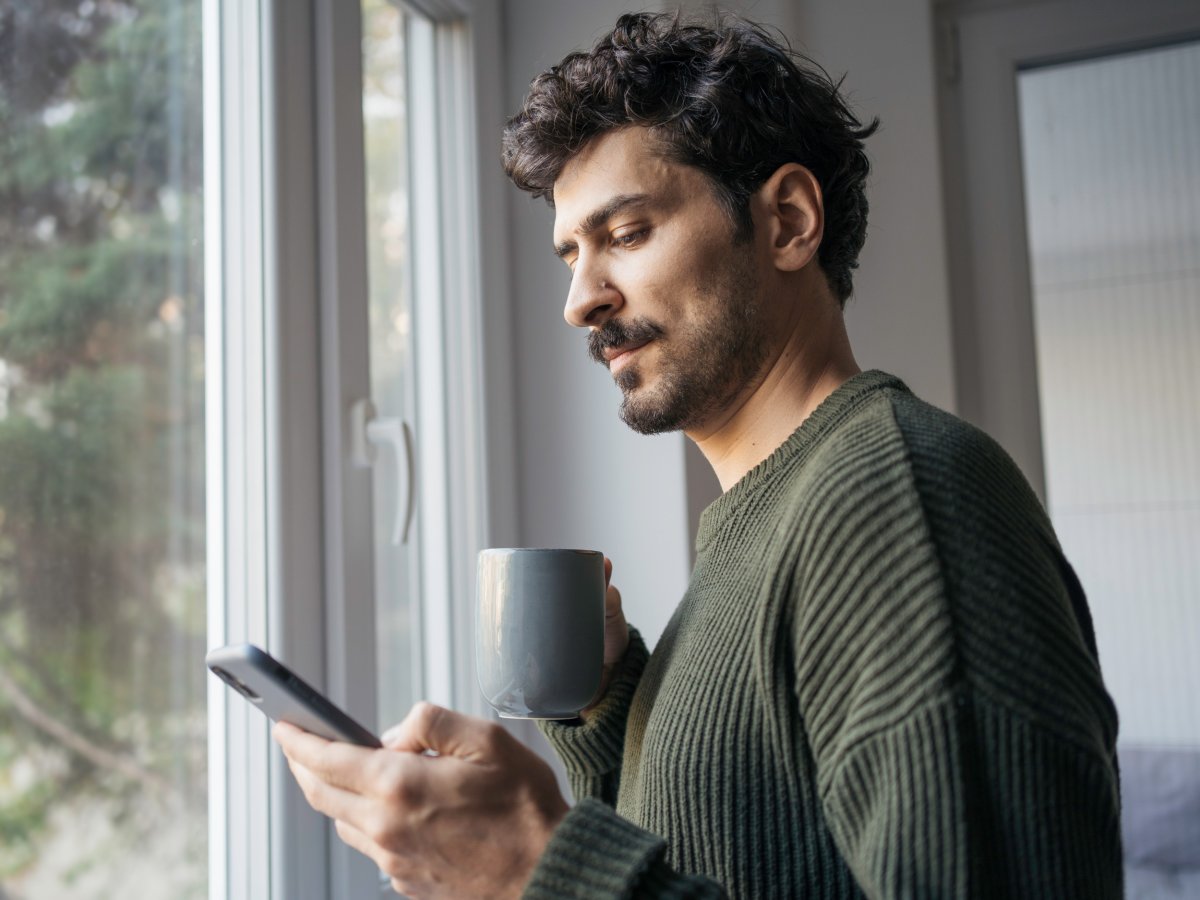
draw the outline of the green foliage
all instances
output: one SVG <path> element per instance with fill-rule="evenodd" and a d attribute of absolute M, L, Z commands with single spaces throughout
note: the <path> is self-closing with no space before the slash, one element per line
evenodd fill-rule
<path fill-rule="evenodd" d="M 36 846 L 31 839 L 44 826 L 56 786 L 49 781 L 40 781 L 32 788 L 21 793 L 10 801 L 0 804 L 0 878 L 20 871 L 36 857 Z"/>
<path fill-rule="evenodd" d="M 204 707 L 203 385 L 195 356 L 202 341 L 200 0 L 41 0 L 0 10 L 0 280 L 0 674 L 29 702 L 24 706 L 0 686 L 0 836 L 0 878 L 36 863 L 37 836 L 64 790 L 95 793 L 119 804 L 140 789 L 125 770 L 104 767 L 115 756 L 186 793 L 175 799 L 203 807 L 203 746 L 178 745 Z M 44 751 L 67 755 L 72 764 L 60 776 L 45 776 L 23 790 L 4 790 L 10 767 Z M 63 730 L 105 753 L 88 756 L 59 739 Z"/>
<path fill-rule="evenodd" d="M 72 368 L 104 363 L 103 352 L 136 352 L 136 330 L 155 314 L 162 299 L 154 290 L 166 280 L 169 246 L 162 238 L 150 236 L 148 227 L 135 237 L 123 240 L 101 239 L 85 246 L 53 245 L 29 253 L 10 267 L 5 319 L 0 326 L 0 355 L 38 381 L 58 378 Z M 105 336 L 120 335 L 124 340 L 104 342 Z"/>

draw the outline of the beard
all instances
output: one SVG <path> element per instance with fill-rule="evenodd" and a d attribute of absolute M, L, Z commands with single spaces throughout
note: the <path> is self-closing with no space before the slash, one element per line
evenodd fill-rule
<path fill-rule="evenodd" d="M 653 340 L 658 342 L 658 379 L 652 386 L 646 386 L 636 363 L 623 368 L 614 379 L 624 395 L 618 414 L 624 423 L 641 434 L 655 434 L 698 427 L 733 401 L 759 373 L 768 353 L 765 325 L 755 299 L 757 295 L 757 273 L 752 263 L 735 249 L 731 256 L 732 263 L 701 298 L 713 312 L 702 320 L 681 327 L 666 340 L 667 328 L 641 316 L 627 321 L 612 319 L 588 336 L 589 356 L 605 365 L 603 351 L 608 348 Z"/>

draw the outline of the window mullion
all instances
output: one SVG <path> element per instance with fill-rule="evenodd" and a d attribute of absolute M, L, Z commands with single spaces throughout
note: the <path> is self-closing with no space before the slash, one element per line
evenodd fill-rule
<path fill-rule="evenodd" d="M 205 33 L 208 89 L 206 100 L 206 216 L 209 239 L 210 275 L 206 282 L 206 313 L 210 362 L 208 420 L 213 449 L 208 462 L 210 626 L 209 646 L 241 640 L 267 644 L 264 475 L 264 395 L 262 347 L 262 251 L 263 217 L 260 174 L 262 109 L 258 62 L 260 26 L 256 5 L 207 0 L 204 18 L 214 26 Z M 213 847 L 211 897 L 247 898 L 269 896 L 267 868 L 260 864 L 268 853 L 268 765 L 267 726 L 259 713 L 221 693 L 210 717 L 215 735 L 224 735 L 223 747 L 214 748 L 222 781 L 214 784 L 213 824 L 218 840 Z"/>
<path fill-rule="evenodd" d="M 247 640 L 264 646 L 318 686 L 327 682 L 323 596 L 319 315 L 317 299 L 316 170 L 312 140 L 315 118 L 313 22 L 311 7 L 272 0 L 206 0 L 206 225 L 210 252 L 207 305 L 210 326 L 209 375 L 209 645 Z M 307 808 L 260 713 L 217 688 L 210 695 L 212 897 L 328 897 L 330 826 Z"/>
<path fill-rule="evenodd" d="M 262 150 L 264 230 L 263 244 L 264 374 L 267 395 L 264 481 L 267 510 L 267 610 L 269 648 L 314 685 L 328 686 L 323 578 L 321 353 L 316 253 L 318 243 L 316 166 L 313 140 L 315 117 L 313 7 L 288 0 L 262 0 L 261 88 L 264 101 Z M 282 899 L 337 896 L 329 892 L 331 824 L 309 809 L 280 752 L 272 745 L 270 755 L 270 822 L 271 896 Z"/>
<path fill-rule="evenodd" d="M 223 184 L 221 111 L 223 93 L 221 7 L 218 0 L 205 0 L 202 13 L 204 92 L 204 182 L 210 189 L 205 191 L 205 269 L 206 501 L 207 634 L 210 647 L 223 643 L 227 631 L 225 597 L 225 530 L 224 310 L 222 282 L 224 266 L 222 221 L 224 206 L 219 185 Z M 209 679 L 207 697 L 208 714 L 209 844 L 209 894 L 214 900 L 227 896 L 229 879 L 228 852 L 229 821 L 227 732 L 228 696 L 225 686 L 216 679 Z"/>

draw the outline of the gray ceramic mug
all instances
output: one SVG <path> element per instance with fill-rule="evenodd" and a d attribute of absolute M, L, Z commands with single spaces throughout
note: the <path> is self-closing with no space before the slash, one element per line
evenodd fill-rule
<path fill-rule="evenodd" d="M 603 660 L 605 583 L 603 553 L 585 550 L 510 548 L 480 551 L 477 588 L 476 661 L 478 683 L 489 704 L 504 718 L 572 719 L 591 702 L 600 686 Z"/>

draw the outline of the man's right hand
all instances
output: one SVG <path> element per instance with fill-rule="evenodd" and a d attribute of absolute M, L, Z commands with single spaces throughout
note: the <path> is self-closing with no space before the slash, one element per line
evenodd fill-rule
<path fill-rule="evenodd" d="M 584 720 L 606 694 L 614 668 L 625 654 L 629 641 L 628 627 L 622 609 L 620 591 L 611 584 L 612 563 L 606 556 L 604 564 L 606 586 L 603 669 L 600 687 L 592 703 L 580 713 Z"/>

